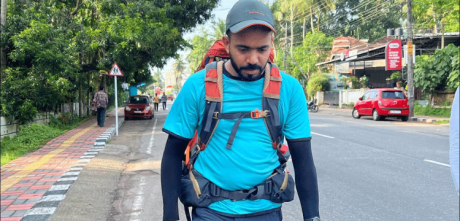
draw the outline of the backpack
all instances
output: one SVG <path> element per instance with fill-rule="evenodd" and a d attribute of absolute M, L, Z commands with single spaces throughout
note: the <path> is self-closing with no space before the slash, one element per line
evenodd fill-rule
<path fill-rule="evenodd" d="M 200 135 L 197 130 L 194 137 L 189 143 L 186 150 L 183 168 L 183 175 L 181 181 L 181 192 L 179 197 L 185 208 L 187 220 L 191 220 L 189 210 L 189 206 L 200 207 L 206 207 L 215 202 L 226 199 L 237 200 L 251 200 L 264 199 L 279 203 L 292 201 L 294 197 L 294 181 L 292 177 L 286 169 L 286 165 L 287 159 L 281 149 L 287 150 L 287 146 L 283 145 L 284 137 L 282 133 L 279 117 L 279 100 L 282 78 L 278 68 L 273 64 L 270 63 L 265 66 L 265 81 L 263 91 L 262 110 L 256 110 L 244 112 L 230 113 L 222 113 L 223 99 L 223 60 L 206 65 L 206 73 L 204 81 L 206 90 L 206 103 L 205 112 L 202 121 Z M 205 178 L 194 169 L 193 166 L 200 152 L 205 150 L 207 145 L 211 139 L 218 124 L 221 119 L 238 119 L 233 127 L 229 138 L 225 147 L 231 149 L 237 130 L 243 118 L 249 118 L 256 119 L 263 118 L 272 143 L 272 147 L 276 150 L 280 164 L 275 170 L 273 174 L 262 183 L 248 190 L 240 191 L 229 191 L 221 188 Z"/>
<path fill-rule="evenodd" d="M 229 59 L 230 59 L 230 55 L 227 52 L 224 44 L 222 40 L 216 40 L 207 52 L 200 65 L 195 72 L 195 73 L 199 71 L 204 69 L 206 65 L 212 62 L 217 61 L 225 61 Z M 269 60 L 269 61 L 273 63 L 274 59 L 274 55 L 273 48 L 270 53 Z"/>

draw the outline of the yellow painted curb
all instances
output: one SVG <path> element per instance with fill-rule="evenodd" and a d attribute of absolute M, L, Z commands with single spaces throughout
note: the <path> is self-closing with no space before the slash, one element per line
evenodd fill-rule
<path fill-rule="evenodd" d="M 18 172 L 12 175 L 1 182 L 1 189 L 0 193 L 2 193 L 17 183 L 32 172 L 39 168 L 48 161 L 55 156 L 61 152 L 69 148 L 74 142 L 78 138 L 90 130 L 96 127 L 96 123 L 89 127 L 79 132 L 71 137 L 67 140 L 62 143 L 59 147 L 45 155 L 36 161 L 19 170 Z"/>

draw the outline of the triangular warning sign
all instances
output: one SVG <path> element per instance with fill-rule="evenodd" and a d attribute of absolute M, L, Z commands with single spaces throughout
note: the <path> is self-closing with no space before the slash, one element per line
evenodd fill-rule
<path fill-rule="evenodd" d="M 113 66 L 108 75 L 111 76 L 122 77 L 123 75 L 123 74 L 117 63 L 115 62 Z"/>

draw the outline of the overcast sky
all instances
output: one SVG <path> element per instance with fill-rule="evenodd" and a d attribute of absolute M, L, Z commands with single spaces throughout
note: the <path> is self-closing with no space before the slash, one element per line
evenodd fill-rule
<path fill-rule="evenodd" d="M 210 27 L 212 27 L 212 21 L 215 20 L 221 19 L 225 20 L 228 13 L 228 12 L 232 7 L 238 0 L 220 0 L 219 3 L 218 7 L 213 10 L 212 12 L 213 18 L 208 21 L 205 25 L 205 26 Z M 174 59 L 169 59 L 166 65 L 165 66 L 162 70 L 163 77 L 166 72 L 171 70 L 172 68 L 172 64 L 174 63 Z M 184 39 L 186 40 L 190 40 L 197 34 L 199 34 L 194 31 L 196 30 L 200 30 L 199 26 L 195 28 L 193 32 L 185 33 L 184 35 Z M 191 51 L 187 50 L 189 51 L 179 51 L 184 61 L 187 54 Z M 268 2 L 271 4 L 274 0 L 261 0 L 264 2 Z"/>

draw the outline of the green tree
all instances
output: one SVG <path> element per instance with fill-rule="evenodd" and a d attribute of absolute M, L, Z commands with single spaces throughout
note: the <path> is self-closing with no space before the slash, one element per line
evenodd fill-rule
<path fill-rule="evenodd" d="M 210 34 L 205 28 L 206 27 L 201 27 L 199 32 L 200 34 L 194 36 L 191 41 L 190 44 L 192 49 L 190 53 L 187 55 L 186 60 L 189 65 L 190 71 L 190 73 L 195 73 L 195 72 L 200 65 L 206 53 L 212 45 L 214 41 L 214 40 L 209 38 Z"/>
<path fill-rule="evenodd" d="M 162 0 L 152 1 L 142 0 L 131 2 L 116 0 L 96 0 L 92 1 L 70 0 L 31 1 L 26 4 L 20 0 L 8 1 L 8 20 L 1 33 L 1 46 L 8 55 L 7 59 L 8 69 L 2 70 L 2 89 L 1 105 L 3 114 L 10 116 L 25 122 L 33 118 L 34 112 L 21 112 L 15 110 L 28 109 L 47 110 L 65 102 L 72 102 L 76 100 L 76 92 L 85 79 L 91 79 L 90 74 L 102 70 L 109 70 L 114 62 L 118 63 L 124 74 L 120 82 L 126 82 L 136 85 L 141 82 L 147 82 L 151 79 L 149 66 L 163 67 L 168 58 L 175 56 L 176 52 L 190 45 L 182 37 L 183 33 L 191 30 L 195 25 L 204 23 L 211 15 L 211 11 L 217 4 L 218 0 Z M 109 79 L 108 83 L 113 85 L 113 81 Z"/>
<path fill-rule="evenodd" d="M 185 62 L 183 61 L 181 56 L 177 56 L 176 59 L 176 60 L 173 64 L 173 71 L 177 86 L 177 91 L 181 91 L 182 79 L 184 75 L 185 66 Z"/>
<path fill-rule="evenodd" d="M 426 55 L 421 56 L 417 56 L 414 72 L 414 82 L 416 87 L 420 88 L 423 92 L 431 94 L 436 90 L 455 89 L 458 84 L 458 80 L 455 83 L 455 78 L 458 79 L 458 70 L 458 66 L 452 66 L 458 64 L 459 51 L 460 47 L 456 47 L 452 44 L 447 45 L 444 49 L 436 50 L 435 54 L 430 56 Z"/>
<path fill-rule="evenodd" d="M 459 18 L 459 2 L 452 0 L 414 0 L 413 4 L 413 14 L 416 25 L 421 28 L 431 28 L 433 31 L 433 33 L 438 33 L 440 27 L 440 30 L 444 29 L 448 32 L 458 32 L 459 30 L 458 22 Z"/>
<path fill-rule="evenodd" d="M 315 64 L 324 60 L 332 47 L 333 37 L 328 37 L 323 33 L 318 31 L 313 34 L 309 32 L 306 34 L 305 38 L 300 46 L 294 48 L 294 58 L 301 67 L 304 72 L 312 73 L 318 70 Z M 300 79 L 300 71 L 295 65 L 290 73 L 294 76 Z"/>
<path fill-rule="evenodd" d="M 313 74 L 308 82 L 306 90 L 307 92 L 307 94 L 310 100 L 314 97 L 315 97 L 317 92 L 320 91 L 326 91 L 330 89 L 329 78 L 328 80 L 327 74 L 323 73 L 316 73 L 314 74 Z"/>

